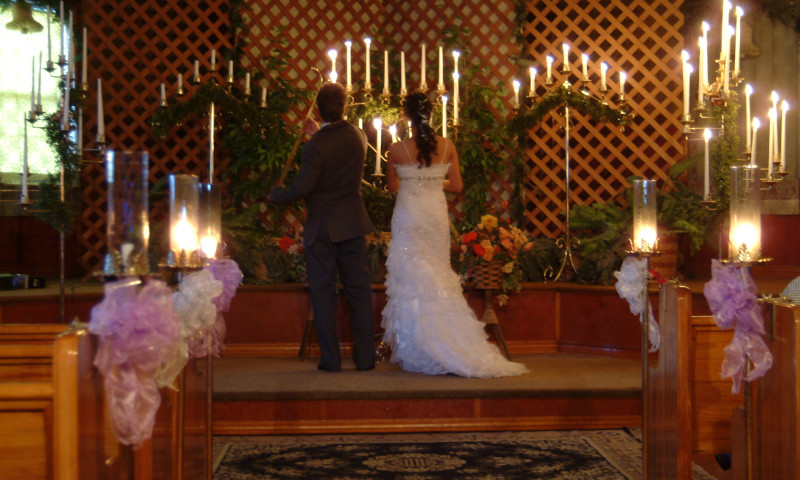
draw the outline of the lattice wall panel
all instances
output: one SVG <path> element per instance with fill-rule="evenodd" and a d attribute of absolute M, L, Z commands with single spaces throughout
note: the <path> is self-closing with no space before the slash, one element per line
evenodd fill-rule
<path fill-rule="evenodd" d="M 563 56 L 561 45 L 566 41 L 571 47 L 571 72 L 580 72 L 580 52 L 590 55 L 589 73 L 593 93 L 598 91 L 601 60 L 609 64 L 609 81 L 613 105 L 619 90 L 618 73 L 624 70 L 628 76 L 625 90 L 628 103 L 637 117 L 624 133 L 612 125 L 596 124 L 579 114 L 571 116 L 570 148 L 570 201 L 573 205 L 607 201 L 628 188 L 627 177 L 635 175 L 666 181 L 666 170 L 684 156 L 679 119 L 681 109 L 680 56 L 683 40 L 678 31 L 684 20 L 679 10 L 680 2 L 664 0 L 637 0 L 605 2 L 563 1 L 532 1 L 527 3 L 525 34 L 529 49 L 529 59 L 543 65 L 548 54 L 557 59 L 554 65 L 556 81 L 560 82 L 564 77 L 560 72 Z M 553 237 L 563 233 L 565 200 L 565 142 L 563 117 L 555 116 L 529 132 L 527 158 L 530 170 L 526 209 L 530 228 L 535 233 Z M 537 92 L 544 95 L 545 87 L 540 84 Z M 569 80 L 575 84 L 578 78 L 572 75 Z"/>
<path fill-rule="evenodd" d="M 211 49 L 216 48 L 219 54 L 231 45 L 226 0 L 178 1 L 173 2 L 130 0 L 111 2 L 104 0 L 84 0 L 82 23 L 87 27 L 89 50 L 88 74 L 91 79 L 102 78 L 107 141 L 110 148 L 120 150 L 146 150 L 150 152 L 150 180 L 152 184 L 170 173 L 191 173 L 199 175 L 205 182 L 208 178 L 208 133 L 203 127 L 205 120 L 190 122 L 178 129 L 165 142 L 157 142 L 148 123 L 159 103 L 159 85 L 166 83 L 168 95 L 175 91 L 178 72 L 187 80 L 196 58 L 203 65 L 209 65 Z M 102 164 L 89 164 L 82 170 L 83 204 L 80 226 L 80 241 L 85 250 L 80 259 L 87 271 L 97 268 L 105 251 L 105 173 Z M 96 131 L 96 115 L 85 115 L 86 141 L 92 140 Z M 96 112 L 96 98 L 95 83 L 90 83 L 87 112 Z M 218 179 L 226 164 L 225 154 L 218 154 L 214 177 Z M 163 216 L 163 210 L 156 205 L 150 221 Z M 208 75 L 204 68 L 201 74 Z"/>

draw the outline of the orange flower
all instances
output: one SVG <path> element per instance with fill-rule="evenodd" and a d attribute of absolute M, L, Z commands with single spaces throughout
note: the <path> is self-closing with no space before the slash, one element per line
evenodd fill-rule
<path fill-rule="evenodd" d="M 464 234 L 463 233 L 462 239 L 462 243 L 467 244 L 477 239 L 477 233 L 473 231 L 471 231 Z"/>

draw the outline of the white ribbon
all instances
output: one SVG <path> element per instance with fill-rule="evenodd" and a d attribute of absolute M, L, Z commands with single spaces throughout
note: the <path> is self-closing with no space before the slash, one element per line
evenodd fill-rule
<path fill-rule="evenodd" d="M 651 346 L 649 351 L 654 352 L 658 350 L 660 346 L 660 335 L 658 325 L 654 316 L 651 303 L 647 301 L 644 284 L 649 280 L 649 275 L 647 271 L 647 263 L 645 259 L 638 259 L 633 256 L 628 256 L 623 262 L 619 271 L 613 273 L 617 280 L 615 286 L 621 298 L 628 301 L 631 313 L 638 315 L 642 324 L 645 303 L 647 305 L 648 311 L 648 335 Z"/>

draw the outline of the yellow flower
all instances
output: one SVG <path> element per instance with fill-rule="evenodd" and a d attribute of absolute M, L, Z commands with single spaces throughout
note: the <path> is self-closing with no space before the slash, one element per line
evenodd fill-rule
<path fill-rule="evenodd" d="M 490 231 L 498 226 L 498 220 L 495 216 L 487 214 L 481 217 L 481 226 Z"/>
<path fill-rule="evenodd" d="M 485 251 L 484 256 L 483 254 L 482 259 L 488 262 L 492 260 L 494 255 L 495 249 L 489 240 L 483 240 L 480 245 Z"/>
<path fill-rule="evenodd" d="M 514 263 L 512 262 L 508 262 L 502 267 L 502 271 L 507 274 L 513 273 L 512 272 L 514 268 Z"/>

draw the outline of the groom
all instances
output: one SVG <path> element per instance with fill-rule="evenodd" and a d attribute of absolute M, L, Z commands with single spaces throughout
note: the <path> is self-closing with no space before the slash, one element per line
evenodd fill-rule
<path fill-rule="evenodd" d="M 365 235 L 375 230 L 367 214 L 361 194 L 361 184 L 366 156 L 367 142 L 364 132 L 352 125 L 343 118 L 347 96 L 343 87 L 335 83 L 327 83 L 319 90 L 316 103 L 318 112 L 324 122 L 320 129 L 312 119 L 309 133 L 314 134 L 303 147 L 301 169 L 290 187 L 273 186 L 269 194 L 269 201 L 285 205 L 305 197 L 307 214 L 304 229 L 305 258 L 314 315 L 314 323 L 322 356 L 318 369 L 335 372 L 341 370 L 341 358 L 336 321 L 337 274 L 343 285 L 349 309 L 354 348 L 353 359 L 358 370 L 371 370 L 375 363 L 373 312 L 372 308 L 371 273 L 368 265 Z"/>

